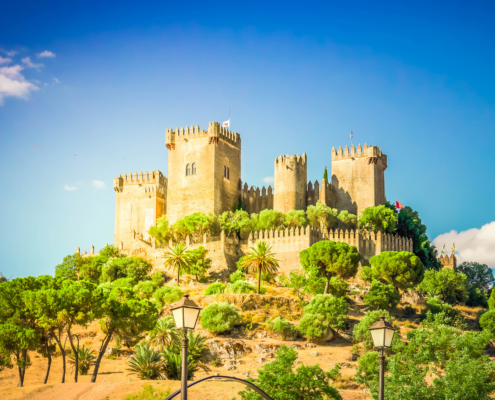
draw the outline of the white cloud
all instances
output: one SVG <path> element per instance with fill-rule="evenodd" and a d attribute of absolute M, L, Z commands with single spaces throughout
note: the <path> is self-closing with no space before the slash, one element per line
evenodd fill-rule
<path fill-rule="evenodd" d="M 269 184 L 274 182 L 274 177 L 270 176 L 263 178 L 263 182 L 267 183 Z"/>
<path fill-rule="evenodd" d="M 0 64 L 7 64 L 13 61 L 12 60 L 12 59 L 7 57 L 5 58 L 1 56 L 0 57 Z"/>
<path fill-rule="evenodd" d="M 30 59 L 30 57 L 26 57 L 21 59 L 22 63 L 26 65 L 27 68 L 37 68 L 44 67 L 44 64 L 40 63 L 41 64 L 34 64 Z"/>
<path fill-rule="evenodd" d="M 105 182 L 96 180 L 93 180 L 93 186 L 97 188 L 97 189 L 101 189 L 106 187 L 106 186 Z"/>
<path fill-rule="evenodd" d="M 438 236 L 432 241 L 440 252 L 445 243 L 448 255 L 453 243 L 455 243 L 456 255 L 458 264 L 467 261 L 477 262 L 486 264 L 490 267 L 495 268 L 495 221 L 494 221 L 483 226 L 479 229 L 475 228 L 460 232 L 452 231 Z"/>
<path fill-rule="evenodd" d="M 37 57 L 40 58 L 55 58 L 56 56 L 56 54 L 50 51 L 46 50 L 42 52 L 37 54 Z"/>
<path fill-rule="evenodd" d="M 11 57 L 15 56 L 18 52 L 14 50 L 6 51 L 8 50 L 0 49 L 0 53 L 1 52 L 5 54 L 9 57 Z"/>
<path fill-rule="evenodd" d="M 39 90 L 39 88 L 34 84 L 25 80 L 25 79 L 21 72 L 24 68 L 19 65 L 8 67 L 0 67 L 0 105 L 3 105 L 3 98 L 10 97 L 26 98 L 33 91 Z"/>
<path fill-rule="evenodd" d="M 58 79 L 57 78 L 53 78 L 53 79 L 56 83 L 60 83 Z"/>
<path fill-rule="evenodd" d="M 73 191 L 77 189 L 78 188 L 74 186 L 70 186 L 67 184 L 66 183 L 64 189 L 67 191 Z"/>

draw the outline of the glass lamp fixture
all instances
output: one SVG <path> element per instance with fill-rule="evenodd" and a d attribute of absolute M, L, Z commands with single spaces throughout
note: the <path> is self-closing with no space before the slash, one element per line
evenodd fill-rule
<path fill-rule="evenodd" d="M 196 325 L 201 308 L 192 300 L 189 299 L 189 294 L 185 294 L 183 299 L 182 299 L 171 309 L 176 327 L 179 330 L 194 330 Z"/>
<path fill-rule="evenodd" d="M 391 324 L 386 321 L 384 316 L 381 316 L 380 321 L 376 322 L 374 325 L 369 328 L 372 338 L 374 346 L 382 349 L 391 347 L 393 339 L 395 332 L 395 330 Z"/>

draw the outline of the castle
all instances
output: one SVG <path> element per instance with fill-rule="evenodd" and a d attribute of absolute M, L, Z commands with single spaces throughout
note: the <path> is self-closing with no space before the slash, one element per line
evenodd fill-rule
<path fill-rule="evenodd" d="M 199 125 L 178 129 L 167 129 L 165 143 L 169 153 L 168 162 L 168 179 L 158 170 L 142 173 L 124 174 L 114 179 L 114 188 L 116 192 L 115 243 L 119 248 L 129 249 L 138 234 L 145 238 L 150 227 L 155 225 L 158 218 L 166 214 L 170 224 L 194 212 L 211 213 L 217 215 L 230 210 L 242 199 L 249 213 L 258 213 L 265 209 L 279 210 L 285 213 L 292 210 L 303 210 L 319 201 L 331 207 L 358 215 L 367 207 L 385 203 L 385 185 L 384 172 L 387 167 L 387 156 L 376 146 L 359 145 L 331 150 L 331 182 L 307 182 L 307 167 L 308 159 L 306 155 L 288 155 L 276 157 L 274 165 L 274 188 L 251 188 L 241 180 L 241 136 L 224 128 L 217 122 L 210 122 L 207 130 L 200 130 Z"/>

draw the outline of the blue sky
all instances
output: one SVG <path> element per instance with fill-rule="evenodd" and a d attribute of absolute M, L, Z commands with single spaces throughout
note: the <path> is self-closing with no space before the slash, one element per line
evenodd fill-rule
<path fill-rule="evenodd" d="M 84 250 L 113 242 L 114 202 L 112 179 L 122 173 L 159 169 L 167 175 L 167 150 L 164 144 L 164 129 L 198 124 L 205 129 L 209 121 L 224 121 L 231 107 L 232 128 L 243 136 L 242 177 L 247 184 L 261 186 L 273 173 L 274 158 L 281 154 L 308 153 L 309 180 L 321 179 L 325 165 L 330 166 L 330 149 L 348 144 L 351 128 L 355 143 L 377 144 L 388 155 L 389 167 L 386 172 L 386 195 L 418 210 L 430 237 L 438 244 L 455 242 L 461 260 L 480 260 L 495 268 L 495 217 L 493 207 L 495 192 L 495 81 L 492 74 L 495 69 L 495 2 L 416 2 L 407 5 L 396 2 L 211 2 L 30 2 L 3 3 L 0 18 L 0 174 L 1 195 L 0 270 L 8 277 L 53 273 L 54 266 L 79 246 Z"/>

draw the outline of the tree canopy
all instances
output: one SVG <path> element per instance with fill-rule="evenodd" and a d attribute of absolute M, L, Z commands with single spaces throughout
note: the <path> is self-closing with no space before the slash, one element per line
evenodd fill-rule
<path fill-rule="evenodd" d="M 380 277 L 393 285 L 396 290 L 405 290 L 413 288 L 423 281 L 424 273 L 424 267 L 419 258 L 412 253 L 408 252 L 397 252 L 391 251 L 389 252 L 383 252 L 370 258 L 369 262 L 379 273 Z"/>
<path fill-rule="evenodd" d="M 443 300 L 448 303 L 453 304 L 457 302 L 465 302 L 468 298 L 469 294 L 466 285 L 466 275 L 455 271 L 449 268 L 443 268 L 438 271 L 432 270 L 426 271 L 423 282 L 418 287 L 419 290 L 431 295 L 438 295 Z"/>
<path fill-rule="evenodd" d="M 390 233 L 394 232 L 397 222 L 397 216 L 395 212 L 389 208 L 384 205 L 374 206 L 365 208 L 362 214 L 359 219 L 359 229 L 363 231 L 369 232 L 373 232 L 377 233 L 379 231 Z"/>

